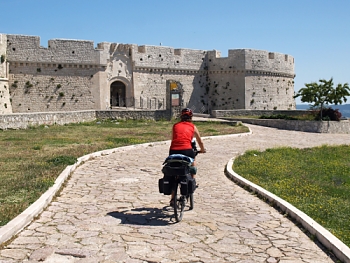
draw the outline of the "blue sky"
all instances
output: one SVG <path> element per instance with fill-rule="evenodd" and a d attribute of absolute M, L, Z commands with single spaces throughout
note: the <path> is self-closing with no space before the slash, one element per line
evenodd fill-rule
<path fill-rule="evenodd" d="M 177 0 L 171 1 L 163 0 L 22 0 L 0 0 L 1 13 L 0 18 L 0 33 L 40 36 L 42 46 L 47 47 L 48 40 L 57 38 L 91 40 L 96 44 L 102 42 L 111 42 L 144 45 L 161 45 L 171 47 L 221 51 L 222 57 L 227 55 L 229 49 L 248 48 L 288 54 L 295 58 L 295 92 L 305 86 L 303 84 L 333 77 L 335 85 L 350 83 L 350 17 L 350 0 L 344 0 L 231 0 Z"/>

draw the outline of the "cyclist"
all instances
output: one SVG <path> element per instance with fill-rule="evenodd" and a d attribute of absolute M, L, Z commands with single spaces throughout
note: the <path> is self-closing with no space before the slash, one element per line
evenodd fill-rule
<path fill-rule="evenodd" d="M 170 148 L 169 155 L 176 154 L 182 154 L 190 157 L 195 159 L 195 153 L 192 147 L 191 143 L 193 138 L 195 138 L 199 145 L 201 150 L 198 152 L 205 153 L 206 151 L 204 145 L 197 128 L 192 122 L 193 113 L 191 109 L 186 108 L 181 111 L 180 121 L 174 124 L 172 130 L 172 139 Z M 193 178 L 195 178 L 196 173 L 197 169 L 193 161 L 190 171 Z M 171 195 L 171 199 L 170 204 L 173 205 L 174 190 Z"/>

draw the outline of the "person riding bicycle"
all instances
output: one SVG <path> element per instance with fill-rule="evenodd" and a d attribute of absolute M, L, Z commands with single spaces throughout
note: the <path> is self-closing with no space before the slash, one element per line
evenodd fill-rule
<path fill-rule="evenodd" d="M 181 111 L 180 121 L 174 124 L 172 130 L 172 139 L 169 151 L 169 155 L 176 154 L 182 154 L 191 158 L 195 159 L 195 153 L 192 147 L 192 139 L 195 138 L 199 145 L 201 150 L 198 152 L 202 153 L 206 152 L 204 145 L 198 130 L 196 126 L 192 122 L 193 113 L 191 109 L 186 108 Z M 196 173 L 197 169 L 193 161 L 190 171 L 193 178 L 195 178 Z M 172 191 L 170 204 L 171 203 L 172 205 L 174 194 Z"/>

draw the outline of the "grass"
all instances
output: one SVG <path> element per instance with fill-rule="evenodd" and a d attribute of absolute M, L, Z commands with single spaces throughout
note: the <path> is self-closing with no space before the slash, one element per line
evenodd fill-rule
<path fill-rule="evenodd" d="M 349 159 L 350 151 L 350 146 L 346 145 L 338 146 L 324 146 L 319 147 L 302 149 L 288 148 L 282 148 L 268 149 L 264 152 L 254 151 L 249 151 L 235 160 L 233 166 L 233 170 L 245 178 L 284 199 L 308 215 L 342 241 L 345 245 L 350 246 L 350 225 L 349 221 L 350 215 L 350 163 Z"/>
<path fill-rule="evenodd" d="M 31 204 L 39 198 L 54 182 L 57 177 L 67 166 L 75 163 L 77 158 L 92 152 L 128 145 L 156 141 L 170 140 L 171 127 L 175 121 L 133 121 L 98 121 L 87 123 L 45 127 L 41 126 L 23 130 L 0 130 L 0 215 L 0 226 L 4 225 L 27 208 Z M 244 126 L 233 126 L 229 123 L 209 122 L 194 122 L 203 136 L 248 132 L 248 128 Z"/>

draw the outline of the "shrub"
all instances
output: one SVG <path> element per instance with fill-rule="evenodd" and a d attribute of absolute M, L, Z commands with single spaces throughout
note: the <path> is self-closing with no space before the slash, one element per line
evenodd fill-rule
<path fill-rule="evenodd" d="M 322 120 L 341 121 L 340 120 L 342 116 L 341 111 L 340 113 L 338 109 L 327 108 L 323 108 L 322 111 L 322 115 L 321 114 L 321 110 L 319 110 L 317 116 L 316 115 L 316 120 L 321 120 L 321 115 L 322 117 Z"/>
<path fill-rule="evenodd" d="M 259 119 L 279 119 L 292 120 L 296 120 L 298 119 L 292 116 L 290 116 L 283 114 L 278 114 L 276 115 L 268 115 L 270 116 L 264 115 L 260 116 Z"/>

